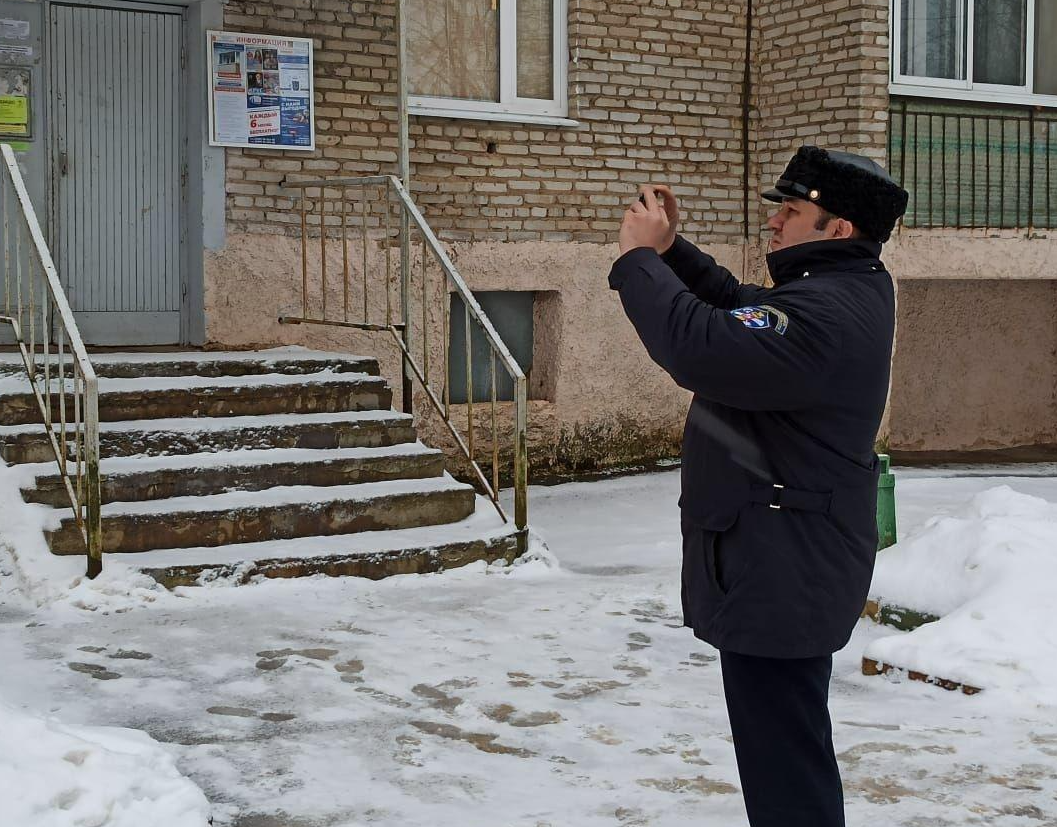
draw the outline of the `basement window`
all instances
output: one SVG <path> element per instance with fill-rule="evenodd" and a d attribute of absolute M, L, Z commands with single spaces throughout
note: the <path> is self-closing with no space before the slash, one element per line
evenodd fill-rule
<path fill-rule="evenodd" d="M 496 331 L 527 378 L 529 399 L 554 399 L 555 371 L 546 367 L 556 364 L 557 337 L 552 333 L 557 328 L 558 292 L 513 291 L 484 291 L 473 293 Z M 448 375 L 450 400 L 453 404 L 465 404 L 467 400 L 465 309 L 461 296 L 452 292 L 450 296 L 449 369 Z M 480 327 L 471 319 L 472 377 L 473 401 L 488 403 L 491 399 L 490 348 Z M 497 401 L 513 401 L 515 384 L 497 358 L 495 368 Z M 539 362 L 540 370 L 534 370 L 534 362 Z"/>
<path fill-rule="evenodd" d="M 409 108 L 412 114 L 520 122 L 561 123 L 567 120 L 567 0 L 405 0 L 408 43 Z"/>

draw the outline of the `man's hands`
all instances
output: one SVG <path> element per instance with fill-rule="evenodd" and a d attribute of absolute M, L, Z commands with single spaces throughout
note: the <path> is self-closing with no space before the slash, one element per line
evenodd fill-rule
<path fill-rule="evenodd" d="M 659 253 L 665 253 L 674 243 L 678 225 L 679 215 L 677 202 L 670 188 L 665 185 L 646 184 L 640 187 L 640 200 L 625 212 L 619 235 L 619 247 L 621 255 L 637 247 L 651 247 Z M 657 194 L 663 198 L 663 206 L 657 199 Z"/>

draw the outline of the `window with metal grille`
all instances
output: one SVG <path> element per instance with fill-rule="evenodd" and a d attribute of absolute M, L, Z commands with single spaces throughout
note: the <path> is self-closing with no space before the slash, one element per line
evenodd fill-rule
<path fill-rule="evenodd" d="M 909 227 L 1017 228 L 1054 229 L 1057 222 L 1057 112 L 1019 106 L 996 106 L 915 99 L 893 99 L 890 115 L 888 156 L 890 173 L 911 195 L 903 223 Z"/>

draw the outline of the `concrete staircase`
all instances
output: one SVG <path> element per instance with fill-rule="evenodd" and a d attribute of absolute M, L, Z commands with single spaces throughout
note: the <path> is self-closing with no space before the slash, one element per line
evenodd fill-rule
<path fill-rule="evenodd" d="M 101 355 L 92 359 L 100 378 L 100 396 L 103 547 L 106 555 L 119 554 L 167 586 L 190 585 L 217 576 L 304 576 L 318 573 L 378 577 L 399 573 L 434 571 L 478 560 L 514 559 L 518 544 L 514 528 L 503 523 L 489 502 L 445 473 L 442 453 L 418 442 L 412 417 L 391 410 L 392 392 L 373 359 L 286 349 L 253 353 L 146 353 Z M 85 552 L 33 398 L 13 356 L 0 355 L 0 458 L 25 467 L 24 500 L 55 508 L 54 528 L 45 534 L 52 553 L 63 555 Z"/>

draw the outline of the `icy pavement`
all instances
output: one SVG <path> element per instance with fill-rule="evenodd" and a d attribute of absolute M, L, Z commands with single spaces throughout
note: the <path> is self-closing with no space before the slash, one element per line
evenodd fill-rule
<path fill-rule="evenodd" d="M 184 590 L 146 602 L 127 598 L 88 612 L 68 601 L 37 610 L 19 596 L 12 576 L 0 576 L 0 694 L 6 702 L 65 722 L 140 728 L 173 748 L 178 768 L 206 791 L 217 827 L 308 827 L 366 825 L 397 827 L 589 827 L 600 825 L 745 827 L 716 654 L 679 625 L 677 471 L 531 490 L 531 517 L 560 565 L 537 561 L 509 569 L 477 565 L 440 575 L 398 577 L 379 582 L 321 578 Z M 936 827 L 977 824 L 1057 827 L 1057 710 L 1004 694 L 965 696 L 927 685 L 859 675 L 860 657 L 868 643 L 890 633 L 864 621 L 836 660 L 832 707 L 851 826 Z M 897 479 L 901 534 L 934 514 L 954 512 L 975 494 L 1000 484 L 1057 503 L 1057 478 L 943 479 L 915 471 Z"/>

